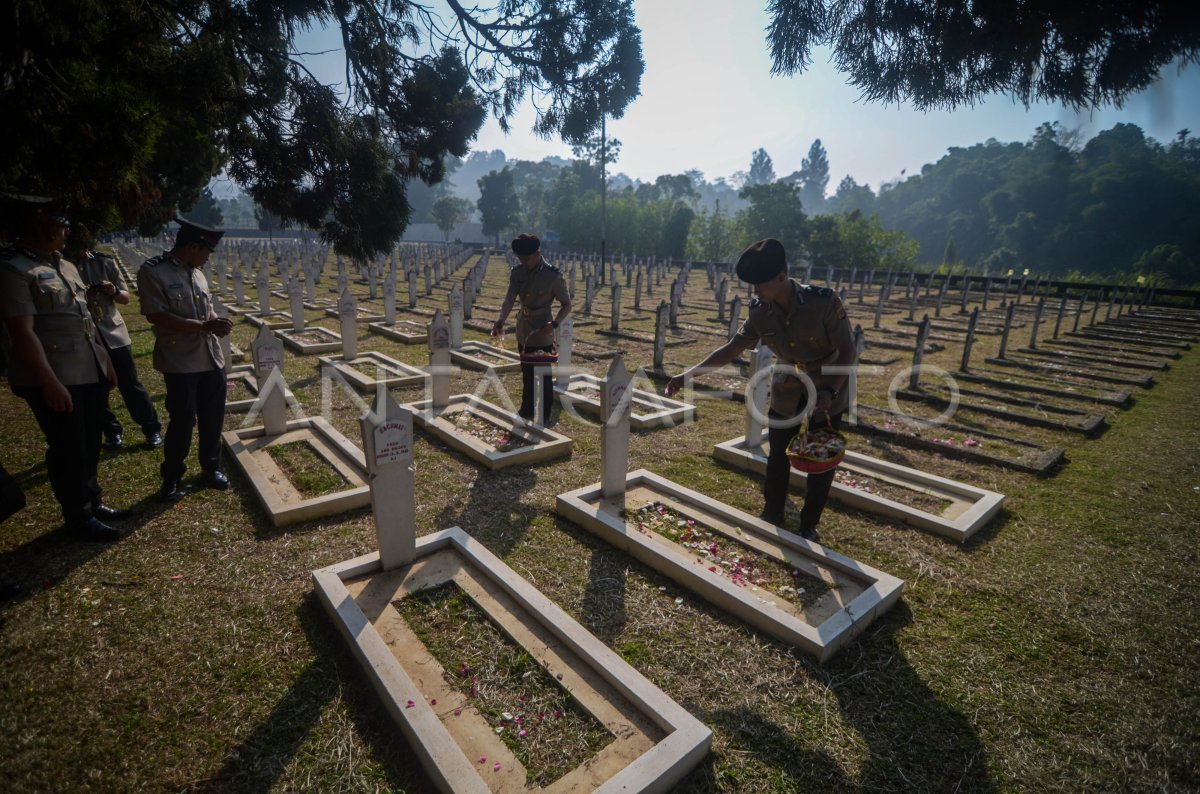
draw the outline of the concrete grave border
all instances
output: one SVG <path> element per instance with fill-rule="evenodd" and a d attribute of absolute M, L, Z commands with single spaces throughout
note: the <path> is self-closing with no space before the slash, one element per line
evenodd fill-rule
<path fill-rule="evenodd" d="M 413 413 L 415 421 L 428 432 L 436 436 L 448 446 L 492 470 L 497 470 L 512 465 L 536 463 L 570 455 L 573 447 L 573 440 L 551 429 L 527 422 L 516 414 L 470 394 L 451 395 L 445 408 L 435 412 L 431 399 L 402 405 Z M 459 432 L 446 417 L 468 411 L 496 424 L 512 426 L 513 432 L 535 443 L 501 452 L 472 434 Z"/>
<path fill-rule="evenodd" d="M 487 793 L 498 785 L 524 791 L 524 769 L 489 729 L 479 733 L 478 743 L 488 748 L 486 766 L 476 761 L 482 752 L 466 753 L 437 712 L 452 713 L 454 703 L 462 713 L 448 718 L 470 720 L 469 704 L 458 705 L 461 695 L 446 691 L 439 670 L 421 670 L 416 681 L 398 658 L 399 644 L 389 646 L 376 623 L 408 628 L 389 603 L 372 622 L 349 590 L 365 577 L 387 577 L 399 589 L 427 557 L 448 552 L 461 560 L 456 569 L 430 574 L 427 587 L 464 574 L 490 593 L 498 592 L 526 618 L 516 633 L 492 614 L 494 620 L 576 696 L 578 701 L 617 737 L 596 756 L 548 788 L 574 790 L 584 786 L 597 792 L 668 792 L 710 752 L 711 731 L 461 528 L 454 527 L 417 539 L 414 564 L 384 572 L 377 552 L 314 571 L 312 577 L 317 594 L 425 771 L 441 791 Z M 586 706 L 593 695 L 608 704 L 610 696 L 601 690 L 613 692 L 636 710 L 642 723 L 662 734 L 657 741 L 629 719 L 608 721 Z M 614 754 L 650 740 L 654 743 L 616 773 L 594 786 L 587 772 L 611 750 Z M 427 690 L 437 688 L 442 706 L 432 706 Z M 493 773 L 493 759 L 503 758 L 502 769 Z M 600 687 L 588 685 L 587 677 L 598 679 Z"/>
<path fill-rule="evenodd" d="M 277 330 L 292 327 L 292 316 L 290 312 L 279 310 L 273 310 L 265 313 L 256 312 L 252 313 L 245 313 L 241 316 L 250 324 L 259 328 L 266 327 L 272 330 Z"/>
<path fill-rule="evenodd" d="M 226 381 L 241 382 L 255 396 L 251 398 L 226 402 L 224 411 L 228 414 L 246 413 L 257 402 L 259 391 L 257 380 L 252 365 L 243 365 L 235 369 L 227 370 L 226 375 Z M 288 405 L 296 404 L 297 400 L 290 387 L 285 384 L 283 388 L 283 395 Z"/>
<path fill-rule="evenodd" d="M 830 493 L 831 498 L 852 508 L 898 521 L 961 543 L 985 526 L 1001 509 L 1006 497 L 998 493 L 848 450 L 839 468 L 880 479 L 896 485 L 950 500 L 954 503 L 939 515 L 856 489 L 834 481 Z M 768 457 L 763 453 L 766 437 L 757 452 L 746 448 L 746 440 L 744 436 L 715 445 L 713 454 L 716 459 L 742 469 L 764 475 Z M 793 468 L 790 472 L 790 486 L 805 488 L 806 474 Z"/>
<path fill-rule="evenodd" d="M 287 420 L 285 433 L 269 437 L 262 426 L 230 430 L 222 434 L 223 442 L 239 467 L 251 482 L 260 501 L 276 527 L 337 514 L 353 509 L 370 505 L 370 496 L 365 459 L 361 450 L 321 417 Z M 265 448 L 277 443 L 287 443 L 304 439 L 322 442 L 312 444 L 318 455 L 342 474 L 354 486 L 346 490 L 308 499 L 301 498 L 287 478 L 265 452 Z M 277 483 L 291 489 L 288 500 L 280 491 Z"/>
<path fill-rule="evenodd" d="M 343 345 L 341 333 L 319 326 L 308 326 L 298 333 L 316 333 L 327 337 L 330 341 L 313 343 L 304 343 L 295 338 L 297 332 L 290 329 L 277 331 L 276 335 L 285 345 L 302 355 L 333 352 L 341 349 Z"/>
<path fill-rule="evenodd" d="M 562 517 L 585 528 L 741 620 L 798 648 L 822 664 L 899 599 L 904 585 L 903 581 L 645 470 L 641 469 L 626 474 L 625 492 L 608 500 L 604 498 L 600 482 L 556 496 L 555 511 Z M 861 584 L 862 591 L 815 626 L 779 604 L 789 605 L 774 595 L 741 587 L 696 563 L 696 557 L 666 538 L 632 529 L 620 512 L 633 489 L 640 488 L 657 492 L 687 512 L 705 514 L 741 533 L 739 538 L 709 523 L 706 528 L 752 546 L 776 559 L 820 576 L 821 567 Z"/>
<path fill-rule="evenodd" d="M 520 371 L 520 356 L 515 352 L 479 341 L 466 341 L 458 348 L 450 351 L 452 361 L 468 369 L 482 371 L 493 369 L 498 375 Z M 496 364 L 474 354 L 485 353 L 508 361 L 510 363 Z"/>
<path fill-rule="evenodd" d="M 356 323 L 364 322 L 369 324 L 383 322 L 386 318 L 384 314 L 375 314 L 369 313 L 369 309 L 358 307 L 355 319 Z M 325 310 L 326 315 L 336 319 L 340 319 L 340 310 L 337 306 Z M 363 301 L 370 300 L 367 296 L 355 296 L 357 300 Z"/>
<path fill-rule="evenodd" d="M 633 430 L 643 430 L 672 427 L 693 421 L 695 417 L 695 407 L 691 404 L 670 398 L 642 389 L 633 389 L 631 409 L 643 408 L 648 410 L 640 413 L 635 410 L 631 410 L 630 421 Z M 566 389 L 556 387 L 555 391 L 565 405 L 576 407 L 593 416 L 600 416 L 601 410 L 599 395 L 594 398 L 585 397 L 573 390 L 580 388 L 594 388 L 598 393 L 603 390 L 604 380 L 588 373 L 573 373 Z"/>
<path fill-rule="evenodd" d="M 407 344 L 416 344 L 426 342 L 428 337 L 427 325 L 422 325 L 410 320 L 399 320 L 395 323 L 389 324 L 385 321 L 381 322 L 373 322 L 368 325 L 369 331 L 383 336 L 387 338 Z M 399 322 L 419 328 L 418 332 L 410 334 L 394 328 Z"/>
<path fill-rule="evenodd" d="M 413 386 L 423 386 L 429 377 L 425 370 L 399 361 L 384 354 L 374 351 L 365 351 L 350 361 L 340 358 L 322 356 L 319 360 L 322 365 L 331 366 L 359 391 L 366 392 L 374 392 L 380 384 L 386 388 L 399 388 Z M 394 374 L 381 378 L 371 378 L 359 370 L 357 365 L 373 363 L 379 368 L 390 369 Z"/>

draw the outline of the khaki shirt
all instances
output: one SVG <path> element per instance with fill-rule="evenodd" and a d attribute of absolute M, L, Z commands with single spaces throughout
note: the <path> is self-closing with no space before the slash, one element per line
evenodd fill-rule
<path fill-rule="evenodd" d="M 100 342 L 86 302 L 86 286 L 75 266 L 57 254 L 42 255 L 21 247 L 10 247 L 0 251 L 0 317 L 32 316 L 35 333 L 42 345 L 49 365 L 63 386 L 90 384 L 104 381 L 107 354 Z M 11 348 L 11 340 L 6 332 L 4 336 L 11 364 L 8 376 L 11 386 L 40 386 L 29 367 Z"/>
<path fill-rule="evenodd" d="M 560 271 L 543 261 L 532 271 L 519 264 L 511 269 L 506 303 L 516 298 L 521 302 L 516 324 L 517 343 L 522 346 L 537 347 L 554 345 L 553 331 L 533 334 L 533 330 L 553 321 L 552 304 L 556 298 L 560 303 L 569 301 L 566 283 Z"/>
<path fill-rule="evenodd" d="M 88 303 L 93 319 L 96 323 L 104 342 L 111 348 L 131 346 L 131 338 L 124 320 L 112 298 L 95 291 Z M 90 256 L 83 259 L 78 266 L 83 279 L 89 285 L 96 285 L 106 280 L 112 283 L 119 292 L 123 291 L 128 292 L 128 287 L 114 259 L 108 256 L 92 252 Z"/>
<path fill-rule="evenodd" d="M 137 279 L 142 315 L 166 312 L 182 318 L 204 321 L 214 316 L 207 281 L 201 269 L 189 267 L 168 253 L 148 259 L 139 269 Z M 224 360 L 218 340 L 214 335 L 206 332 L 176 332 L 154 325 L 155 341 L 153 366 L 161 372 L 172 374 L 202 372 L 224 368 Z"/>
<path fill-rule="evenodd" d="M 740 350 L 752 349 L 761 342 L 766 344 L 782 364 L 794 366 L 808 375 L 817 389 L 832 388 L 842 375 L 821 375 L 821 366 L 835 364 L 842 350 L 853 349 L 853 331 L 840 297 L 830 289 L 804 285 L 791 278 L 794 299 L 789 310 L 785 311 L 776 304 L 756 300 L 751 304 L 747 318 L 731 341 Z M 807 388 L 799 378 L 780 375 L 773 379 L 771 390 L 771 408 L 784 416 L 794 416 L 807 393 Z M 842 389 L 833 403 L 831 414 L 845 411 L 849 404 L 848 389 Z"/>

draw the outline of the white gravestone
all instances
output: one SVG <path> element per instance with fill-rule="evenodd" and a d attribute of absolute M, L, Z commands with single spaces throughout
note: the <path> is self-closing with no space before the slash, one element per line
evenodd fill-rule
<path fill-rule="evenodd" d="M 773 355 L 767 346 L 760 344 L 755 350 L 751 358 L 750 373 L 745 401 L 747 412 L 745 438 L 745 448 L 752 451 L 761 445 L 764 432 L 764 424 L 763 419 L 767 414 L 771 376 L 769 371 Z"/>
<path fill-rule="evenodd" d="M 451 348 L 456 350 L 462 347 L 463 341 L 463 330 L 464 308 L 463 295 L 456 284 L 450 291 L 449 298 L 450 318 L 449 322 L 450 342 Z"/>
<path fill-rule="evenodd" d="M 730 311 L 729 331 L 728 335 L 730 339 L 736 334 L 739 329 L 741 320 L 741 307 L 742 305 L 740 296 L 735 296 L 731 302 Z"/>
<path fill-rule="evenodd" d="M 653 367 L 655 371 L 660 372 L 664 371 L 664 360 L 667 330 L 669 319 L 669 306 L 666 301 L 662 301 L 656 311 L 656 318 L 653 355 Z"/>
<path fill-rule="evenodd" d="M 239 305 L 246 305 L 243 275 L 241 269 L 235 269 L 232 276 L 234 288 L 235 303 Z"/>
<path fill-rule="evenodd" d="M 265 271 L 262 271 L 257 278 L 256 283 L 257 293 L 260 313 L 266 315 L 270 310 L 270 294 L 268 277 Z"/>
<path fill-rule="evenodd" d="M 227 374 L 232 365 L 232 351 L 231 334 L 227 334 L 219 338 L 219 344 L 222 352 L 224 363 L 224 370 Z M 213 298 L 212 308 L 214 312 L 219 318 L 228 319 L 228 311 L 223 301 L 218 297 Z"/>
<path fill-rule="evenodd" d="M 288 288 L 288 292 L 290 304 L 290 310 L 292 317 L 292 332 L 299 333 L 303 331 L 305 327 L 305 321 L 302 289 L 298 280 L 294 277 L 289 281 Z"/>
<path fill-rule="evenodd" d="M 622 289 L 619 284 L 615 284 L 612 288 L 611 293 L 611 331 L 615 332 L 619 331 L 621 293 Z"/>
<path fill-rule="evenodd" d="M 338 311 L 341 327 L 343 359 L 348 362 L 357 358 L 357 301 L 348 289 L 341 293 L 338 304 Z"/>
<path fill-rule="evenodd" d="M 284 373 L 284 358 L 283 347 L 272 331 L 264 325 L 251 345 L 251 349 L 263 418 L 265 434 L 269 436 L 277 436 L 286 432 L 286 407 Z"/>
<path fill-rule="evenodd" d="M 622 355 L 618 353 L 613 359 L 601 390 L 601 465 L 602 469 L 601 484 L 602 497 L 606 499 L 624 495 L 628 470 L 630 419 L 633 391 L 629 374 L 624 365 Z"/>
<path fill-rule="evenodd" d="M 428 327 L 428 344 L 430 355 L 430 372 L 431 404 L 434 414 L 447 406 L 449 402 L 449 386 L 451 359 L 450 349 L 452 345 L 449 324 L 441 310 L 437 310 Z"/>
<path fill-rule="evenodd" d="M 395 282 L 389 279 L 385 281 L 384 290 L 384 312 L 386 324 L 390 326 L 395 324 L 396 318 L 396 307 Z"/>
<path fill-rule="evenodd" d="M 417 275 L 415 271 L 409 271 L 407 276 L 408 294 L 409 309 L 415 308 L 417 304 Z"/>
<path fill-rule="evenodd" d="M 559 354 L 556 370 L 556 387 L 561 390 L 566 391 L 569 387 L 572 365 L 573 321 L 573 317 L 569 315 L 562 322 L 557 330 L 557 347 Z"/>
<path fill-rule="evenodd" d="M 413 454 L 414 433 L 412 413 L 398 406 L 390 395 L 385 395 L 382 417 L 369 411 L 360 421 L 382 569 L 389 570 L 411 563 L 415 556 L 415 498 Z"/>

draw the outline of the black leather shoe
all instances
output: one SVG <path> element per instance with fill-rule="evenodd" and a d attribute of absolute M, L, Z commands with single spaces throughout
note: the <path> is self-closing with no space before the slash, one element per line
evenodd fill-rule
<path fill-rule="evenodd" d="M 123 445 L 123 435 L 118 433 L 107 437 L 102 446 L 103 449 L 111 452 L 120 449 Z"/>
<path fill-rule="evenodd" d="M 162 485 L 158 493 L 158 497 L 161 501 L 170 502 L 178 501 L 183 495 L 179 479 L 172 479 L 170 480 L 164 480 Z"/>
<path fill-rule="evenodd" d="M 226 475 L 219 470 L 206 472 L 204 477 L 207 487 L 222 491 L 227 490 L 230 486 L 230 482 Z"/>
<path fill-rule="evenodd" d="M 87 542 L 112 542 L 118 540 L 122 534 L 116 529 L 102 522 L 93 516 L 81 524 L 71 527 L 70 534 L 77 540 Z"/>
<path fill-rule="evenodd" d="M 815 543 L 820 543 L 820 538 L 815 527 L 807 527 L 801 526 L 798 533 L 801 537 Z"/>
<path fill-rule="evenodd" d="M 133 513 L 129 510 L 117 509 L 104 505 L 100 505 L 93 508 L 92 512 L 94 517 L 102 521 L 117 521 L 129 518 Z"/>
<path fill-rule="evenodd" d="M 160 449 L 163 445 L 163 439 L 159 433 L 155 432 L 156 433 L 150 433 L 146 435 L 146 446 L 150 449 Z"/>

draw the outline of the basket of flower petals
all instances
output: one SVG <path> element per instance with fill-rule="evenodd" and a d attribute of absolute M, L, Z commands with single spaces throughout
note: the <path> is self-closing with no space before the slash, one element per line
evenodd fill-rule
<path fill-rule="evenodd" d="M 787 455 L 792 467 L 808 474 L 819 474 L 833 470 L 841 462 L 845 455 L 846 443 L 843 436 L 829 426 L 813 430 L 810 425 L 808 432 L 797 435 L 788 448 Z"/>
<path fill-rule="evenodd" d="M 521 364 L 540 365 L 552 364 L 558 362 L 558 354 L 555 348 L 550 350 L 534 350 L 522 351 L 520 354 L 520 360 Z"/>

